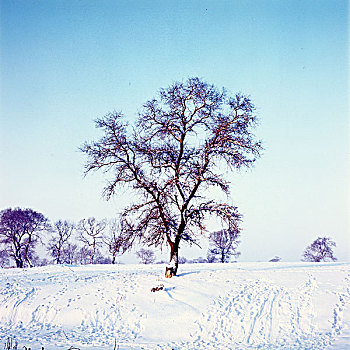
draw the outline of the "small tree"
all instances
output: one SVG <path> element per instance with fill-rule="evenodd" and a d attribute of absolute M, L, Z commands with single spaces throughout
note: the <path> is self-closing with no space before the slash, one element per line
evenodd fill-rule
<path fill-rule="evenodd" d="M 187 263 L 187 259 L 184 257 L 179 257 L 179 264 L 186 264 Z"/>
<path fill-rule="evenodd" d="M 140 260 L 142 264 L 152 264 L 155 260 L 154 253 L 152 250 L 141 248 L 136 254 L 137 256 Z"/>
<path fill-rule="evenodd" d="M 232 230 L 239 216 L 237 208 L 227 203 L 220 202 L 211 197 L 209 189 L 215 187 L 221 190 L 225 195 L 229 195 L 229 183 L 225 178 L 225 165 L 232 170 L 251 167 L 261 151 L 261 143 L 256 140 L 252 130 L 256 123 L 255 108 L 249 97 L 239 93 L 230 97 L 225 90 L 221 90 L 196 78 L 190 78 L 185 83 L 177 82 L 166 89 L 161 89 L 159 95 L 144 104 L 134 128 L 130 129 L 122 114 L 115 111 L 96 121 L 96 126 L 103 130 L 103 135 L 97 142 L 85 143 L 81 149 L 87 156 L 86 173 L 99 170 L 111 175 L 104 192 L 107 199 L 111 198 L 119 188 L 128 186 L 136 192 L 138 201 L 125 209 L 121 221 L 124 250 L 131 249 L 136 240 L 148 246 L 161 246 L 165 243 L 170 247 L 170 263 L 166 270 L 166 277 L 176 275 L 178 267 L 178 255 L 180 242 L 197 243 L 198 237 L 207 231 L 205 220 L 210 216 L 220 217 L 224 229 Z"/>
<path fill-rule="evenodd" d="M 78 244 L 75 244 L 67 243 L 64 247 L 61 253 L 61 260 L 63 263 L 70 264 L 80 263 L 79 249 L 77 245 Z"/>
<path fill-rule="evenodd" d="M 108 256 L 104 256 L 100 254 L 98 254 L 95 258 L 95 262 L 93 263 L 98 264 L 111 264 L 112 262 L 110 257 Z"/>
<path fill-rule="evenodd" d="M 208 260 L 200 256 L 200 257 L 194 259 L 188 262 L 191 263 L 208 263 Z"/>
<path fill-rule="evenodd" d="M 48 247 L 50 254 L 54 258 L 56 263 L 59 264 L 63 262 L 63 258 L 62 256 L 64 248 L 67 246 L 69 238 L 70 238 L 74 229 L 74 224 L 67 221 L 63 221 L 59 220 L 54 224 L 53 231 L 53 236 L 50 241 Z"/>
<path fill-rule="evenodd" d="M 110 221 L 109 232 L 109 236 L 105 237 L 104 241 L 108 248 L 108 250 L 112 257 L 111 263 L 114 264 L 116 263 L 116 258 L 118 254 L 120 254 L 124 253 L 124 250 L 123 237 L 120 233 L 120 228 L 118 224 L 117 220 L 114 219 Z"/>
<path fill-rule="evenodd" d="M 9 265 L 10 260 L 10 256 L 6 249 L 5 248 L 0 246 L 0 267 L 5 267 Z"/>
<path fill-rule="evenodd" d="M 336 261 L 337 259 L 334 255 L 332 247 L 336 247 L 336 243 L 329 238 L 325 237 L 318 237 L 312 244 L 308 246 L 304 252 L 302 261 L 316 262 L 320 262 L 329 260 Z"/>
<path fill-rule="evenodd" d="M 210 248 L 207 255 L 207 259 L 206 257 L 208 263 L 215 263 L 217 259 L 216 260 L 216 256 L 210 253 Z"/>
<path fill-rule="evenodd" d="M 84 253 L 88 253 L 90 257 L 90 263 L 93 264 L 94 262 L 94 258 L 97 253 L 98 247 L 100 247 L 102 243 L 103 237 L 103 233 L 106 227 L 106 220 L 97 221 L 95 218 L 91 217 L 87 219 L 82 219 L 79 223 L 77 229 L 79 233 L 79 239 L 85 246 L 87 248 Z"/>
<path fill-rule="evenodd" d="M 38 242 L 41 242 L 41 237 L 42 233 L 49 230 L 50 226 L 47 218 L 45 218 L 43 214 L 37 212 L 31 209 L 23 209 L 17 208 L 13 209 L 9 208 L 0 212 L 0 243 L 5 244 L 8 253 L 15 261 L 17 267 L 23 267 L 26 265 L 33 267 L 33 261 L 36 256 L 34 249 Z"/>
<path fill-rule="evenodd" d="M 234 229 L 228 230 L 222 230 L 211 233 L 210 238 L 210 243 L 211 247 L 209 250 L 209 256 L 214 257 L 215 261 L 222 262 L 220 263 L 225 263 L 229 262 L 231 256 L 237 257 L 241 254 L 236 250 L 239 243 L 238 239 L 240 231 L 237 225 Z M 209 259 L 212 261 L 214 259 Z"/>
<path fill-rule="evenodd" d="M 84 245 L 78 249 L 76 254 L 76 258 L 75 258 L 78 263 L 84 265 L 91 263 L 91 255 L 92 257 L 91 248 L 88 246 Z"/>
<path fill-rule="evenodd" d="M 44 266 L 51 265 L 49 264 L 53 261 L 50 262 L 47 258 L 43 258 L 43 259 L 38 258 L 36 262 L 35 266 Z"/>

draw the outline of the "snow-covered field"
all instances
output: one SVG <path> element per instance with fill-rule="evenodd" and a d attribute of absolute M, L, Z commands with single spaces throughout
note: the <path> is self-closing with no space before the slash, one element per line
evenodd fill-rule
<path fill-rule="evenodd" d="M 236 263 L 232 264 L 196 264 L 180 265 L 179 275 L 171 279 L 164 279 L 164 265 L 104 265 L 82 266 L 51 266 L 29 269 L 0 269 L 0 348 L 9 337 L 19 342 L 18 348 L 29 345 L 34 350 L 43 347 L 47 350 L 66 349 L 73 346 L 85 349 L 178 349 L 350 349 L 350 263 L 315 264 L 311 263 Z M 164 290 L 151 293 L 151 288 L 164 284 Z"/>

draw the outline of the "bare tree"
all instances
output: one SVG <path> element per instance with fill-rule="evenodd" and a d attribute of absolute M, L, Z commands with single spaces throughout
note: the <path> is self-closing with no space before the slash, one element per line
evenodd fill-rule
<path fill-rule="evenodd" d="M 209 238 L 210 242 L 209 256 L 214 257 L 215 261 L 222 262 L 220 263 L 225 263 L 229 262 L 231 256 L 238 257 L 241 253 L 237 251 L 237 247 L 239 243 L 238 239 L 240 231 L 236 224 L 236 227 L 230 230 L 222 230 L 211 233 Z"/>
<path fill-rule="evenodd" d="M 206 231 L 205 219 L 213 215 L 219 217 L 225 229 L 233 229 L 239 216 L 237 208 L 227 203 L 222 203 L 207 196 L 211 187 L 219 188 L 224 194 L 229 195 L 229 183 L 225 178 L 225 165 L 232 170 L 251 167 L 261 151 L 261 143 L 257 141 L 251 131 L 256 123 L 255 108 L 249 97 L 239 94 L 230 97 L 224 89 L 219 90 L 195 77 L 183 83 L 177 82 L 166 89 L 161 89 L 157 97 L 145 103 L 134 128 L 130 130 L 121 113 L 113 112 L 96 121 L 96 127 L 102 129 L 104 134 L 97 142 L 85 143 L 81 149 L 87 156 L 86 173 L 100 170 L 111 175 L 103 193 L 107 199 L 111 198 L 120 186 L 128 186 L 137 193 L 138 201 L 125 209 L 121 217 L 121 233 L 123 237 L 123 251 L 130 249 L 137 240 L 149 246 L 160 246 L 167 242 L 170 249 L 170 264 L 166 270 L 167 278 L 176 275 L 178 267 L 178 254 L 180 242 L 184 242 L 197 244 L 199 236 Z"/>
<path fill-rule="evenodd" d="M 77 251 L 75 260 L 80 264 L 85 265 L 90 263 L 91 265 L 92 256 L 91 249 L 89 246 L 85 246 L 80 247 Z"/>
<path fill-rule="evenodd" d="M 78 244 L 67 243 L 63 248 L 61 254 L 61 260 L 63 263 L 70 264 L 80 263 L 79 249 L 77 245 Z"/>
<path fill-rule="evenodd" d="M 140 259 L 142 264 L 150 264 L 154 262 L 155 260 L 154 253 L 152 250 L 148 249 L 141 248 L 136 254 L 139 259 Z"/>
<path fill-rule="evenodd" d="M 216 256 L 210 253 L 210 249 L 207 254 L 207 258 L 206 259 L 208 263 L 215 263 L 217 261 Z"/>
<path fill-rule="evenodd" d="M 74 224 L 67 221 L 58 220 L 60 221 L 55 222 L 53 229 L 53 233 L 54 235 L 51 239 L 48 246 L 51 255 L 55 260 L 57 264 L 63 263 L 63 256 L 62 258 L 63 251 L 67 244 L 69 239 L 72 235 L 74 228 Z"/>
<path fill-rule="evenodd" d="M 108 250 L 112 257 L 111 263 L 114 264 L 116 263 L 116 259 L 117 255 L 122 253 L 123 251 L 123 237 L 120 233 L 120 228 L 117 220 L 115 219 L 114 219 L 110 221 L 109 226 L 109 236 L 105 237 L 104 241 L 108 248 Z"/>
<path fill-rule="evenodd" d="M 179 264 L 183 264 L 187 263 L 187 259 L 185 257 L 181 257 L 181 255 L 178 260 Z"/>
<path fill-rule="evenodd" d="M 37 212 L 31 209 L 23 209 L 17 208 L 13 209 L 9 208 L 0 212 L 0 236 L 2 236 L 0 243 L 4 243 L 7 247 L 7 250 L 9 254 L 15 261 L 17 267 L 23 267 L 26 265 L 33 267 L 32 259 L 36 256 L 34 250 L 37 243 L 41 241 L 41 237 L 42 233 L 49 230 L 50 226 L 47 218 L 45 218 L 43 214 Z"/>
<path fill-rule="evenodd" d="M 329 238 L 325 237 L 318 237 L 312 244 L 307 247 L 303 254 L 303 259 L 301 259 L 305 261 L 316 262 L 326 261 L 329 260 L 336 261 L 337 259 L 334 255 L 332 247 L 336 247 L 336 243 Z"/>
<path fill-rule="evenodd" d="M 200 256 L 200 257 L 193 259 L 188 261 L 188 263 L 194 264 L 203 263 L 208 263 L 208 260 L 207 259 Z"/>
<path fill-rule="evenodd" d="M 109 256 L 105 256 L 101 254 L 99 254 L 95 257 L 94 262 L 96 264 L 111 264 L 112 262 L 110 257 Z"/>
<path fill-rule="evenodd" d="M 95 255 L 98 253 L 98 247 L 100 247 L 102 243 L 103 237 L 103 233 L 106 227 L 106 220 L 99 221 L 92 217 L 80 220 L 77 229 L 79 233 L 79 238 L 84 244 L 88 249 L 86 250 L 90 257 L 90 263 L 93 264 Z"/>
<path fill-rule="evenodd" d="M 10 260 L 10 256 L 5 247 L 6 246 L 0 246 L 0 267 L 4 267 L 9 265 Z"/>

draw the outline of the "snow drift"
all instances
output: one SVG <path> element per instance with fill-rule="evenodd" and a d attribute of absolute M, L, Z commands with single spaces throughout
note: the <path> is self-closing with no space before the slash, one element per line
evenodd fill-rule
<path fill-rule="evenodd" d="M 51 266 L 29 269 L 0 269 L 0 339 L 2 344 L 10 337 L 18 342 L 20 347 L 31 346 L 33 350 L 43 347 L 47 350 L 66 349 L 73 346 L 83 349 L 114 349 L 114 343 L 119 350 L 152 349 L 345 349 L 350 348 L 350 274 L 350 263 L 238 263 L 234 264 L 203 264 L 181 265 L 179 275 L 171 279 L 163 279 L 164 267 L 160 265 L 103 265 L 81 266 Z M 164 284 L 163 290 L 151 292 L 151 288 Z"/>

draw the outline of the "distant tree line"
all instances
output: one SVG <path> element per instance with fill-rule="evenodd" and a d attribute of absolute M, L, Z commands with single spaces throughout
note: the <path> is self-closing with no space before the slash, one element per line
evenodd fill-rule
<path fill-rule="evenodd" d="M 59 220 L 52 223 L 42 214 L 28 208 L 24 209 L 18 208 L 8 208 L 0 212 L 0 266 L 5 267 L 14 264 L 20 268 L 46 265 L 51 264 L 117 264 L 117 257 L 125 252 L 123 239 L 116 219 L 109 220 L 105 219 L 99 220 L 93 217 L 83 219 L 76 223 L 65 220 Z M 179 257 L 179 263 L 209 263 L 218 262 L 225 263 L 230 262 L 232 257 L 237 258 L 240 254 L 237 249 L 241 230 L 237 227 L 230 230 L 223 230 L 212 232 L 209 237 L 210 246 L 206 258 L 201 257 L 189 260 L 184 257 Z M 314 262 L 331 261 L 337 260 L 332 249 L 337 244 L 328 237 L 319 237 L 304 251 L 302 260 Z M 135 253 L 141 263 L 146 264 L 155 263 L 155 253 L 150 249 L 142 248 Z M 282 259 L 276 255 L 270 262 L 277 262 Z M 157 263 L 166 263 L 164 260 Z"/>
<path fill-rule="evenodd" d="M 80 220 L 77 224 L 66 220 L 60 220 L 52 223 L 42 214 L 31 209 L 9 208 L 0 212 L 0 266 L 7 266 L 14 262 L 16 267 L 30 267 L 51 264 L 97 264 L 116 263 L 116 257 L 120 252 L 119 248 L 120 244 L 115 220 L 98 220 L 92 217 Z"/>

